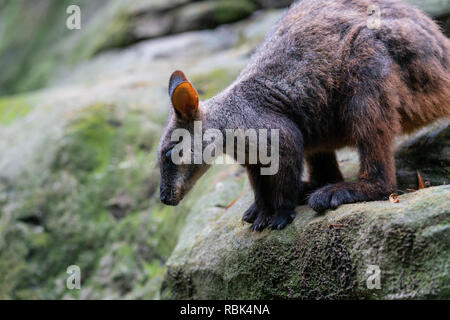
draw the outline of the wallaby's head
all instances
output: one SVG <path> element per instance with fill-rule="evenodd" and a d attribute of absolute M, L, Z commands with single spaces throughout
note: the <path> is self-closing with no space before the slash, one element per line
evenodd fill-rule
<path fill-rule="evenodd" d="M 202 111 L 199 105 L 199 100 L 197 92 L 181 71 L 175 71 L 172 75 L 169 82 L 169 95 L 172 106 L 169 113 L 169 119 L 163 134 L 161 138 L 158 150 L 158 159 L 160 167 L 161 178 L 160 193 L 160 198 L 163 203 L 169 205 L 177 205 L 200 177 L 210 167 L 207 164 L 194 160 L 194 148 L 204 149 L 202 145 L 198 146 L 194 146 L 194 121 L 202 121 Z M 199 143 L 202 144 L 202 138 Z"/>

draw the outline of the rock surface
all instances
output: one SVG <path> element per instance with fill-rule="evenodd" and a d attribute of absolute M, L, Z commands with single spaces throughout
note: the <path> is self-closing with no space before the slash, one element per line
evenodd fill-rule
<path fill-rule="evenodd" d="M 249 16 L 249 11 L 284 5 L 291 1 L 255 0 L 242 2 L 232 1 L 150 0 L 76 0 L 0 1 L 0 180 L 0 298 L 57 299 L 134 298 L 157 299 L 169 256 L 163 297 L 251 297 L 379 297 L 400 298 L 399 294 L 414 294 L 418 297 L 448 297 L 444 281 L 449 281 L 441 266 L 448 266 L 448 221 L 444 205 L 448 198 L 448 187 L 439 187 L 401 196 L 399 204 L 372 203 L 347 206 L 321 217 L 302 207 L 294 225 L 285 231 L 268 234 L 251 234 L 240 222 L 241 211 L 251 198 L 245 175 L 236 167 L 214 167 L 177 208 L 162 207 L 158 199 L 159 172 L 156 162 L 156 145 L 168 113 L 167 81 L 172 70 L 183 69 L 196 86 L 202 99 L 210 97 L 225 87 L 234 79 L 266 32 L 281 15 L 283 10 L 263 10 Z M 435 187 L 448 177 L 448 129 L 430 135 L 433 143 L 423 143 L 434 164 L 424 163 L 420 147 L 414 151 L 416 161 L 410 161 L 402 146 L 398 156 L 399 178 L 405 177 L 404 189 L 414 187 L 416 169 Z M 154 35 L 133 33 L 146 15 L 170 16 L 196 6 L 214 7 L 218 2 L 231 4 L 226 14 L 209 26 L 201 23 L 203 15 L 196 12 L 189 26 L 178 27 L 177 34 L 159 38 L 160 34 L 173 33 L 174 24 Z M 382 290 L 377 292 L 360 289 L 365 263 L 379 264 L 382 271 Z M 82 30 L 74 31 L 53 28 L 55 24 L 65 26 L 66 6 L 73 3 L 82 6 Z M 313 267 L 302 264 L 300 256 L 316 261 L 311 251 L 302 251 L 303 242 L 322 252 L 317 261 L 328 261 L 339 269 L 333 273 L 330 265 L 324 265 L 324 274 L 313 277 Z M 351 149 L 339 152 L 339 163 L 347 179 L 355 179 L 358 168 L 358 157 Z M 82 272 L 82 290 L 70 290 L 66 288 L 67 266 L 79 265 Z M 361 235 L 379 235 L 384 249 L 371 250 Z M 212 260 L 205 270 L 191 258 L 201 253 Z M 325 250 L 327 243 L 336 244 L 336 249 L 351 252 L 350 258 Z M 245 19 L 209 30 L 184 32 L 190 28 L 213 28 L 220 23 Z M 399 258 L 405 251 L 404 274 L 398 275 Z M 245 273 L 243 267 L 253 261 L 261 269 Z M 393 232 L 395 218 L 406 238 Z M 327 221 L 339 221 L 345 228 L 329 226 Z M 400 282 L 404 285 L 402 290 L 388 289 Z M 348 260 L 355 271 L 344 273 Z M 207 283 L 219 285 L 216 291 L 205 287 Z M 432 278 L 423 268 L 431 270 L 438 276 Z M 242 258 L 243 268 L 232 269 Z M 199 274 L 205 275 L 206 283 L 199 283 Z M 321 283 L 329 285 L 336 278 L 330 289 L 323 289 Z M 429 245 L 429 249 L 420 247 L 420 240 Z M 391 242 L 401 246 L 397 254 Z M 278 243 L 294 245 L 287 250 Z M 421 211 L 420 202 L 431 209 Z M 357 245 L 367 249 L 357 254 Z M 317 235 L 317 243 L 308 234 Z M 34 93 L 29 89 L 44 88 Z M 256 281 L 249 285 L 246 278 Z M 237 199 L 230 209 L 224 209 Z M 411 261 L 417 258 L 417 266 Z"/>
<path fill-rule="evenodd" d="M 399 188 L 403 190 L 414 189 L 418 186 L 418 171 L 425 184 L 436 185 L 441 185 L 450 182 L 450 121 L 443 120 L 428 128 L 422 130 L 408 139 L 398 147 L 396 155 L 397 177 Z"/>
<path fill-rule="evenodd" d="M 189 299 L 369 299 L 448 298 L 450 293 L 450 186 L 440 186 L 401 196 L 399 204 L 387 201 L 346 205 L 320 216 L 307 207 L 298 207 L 295 222 L 280 232 L 253 233 L 248 226 L 241 223 L 241 215 L 253 201 L 247 193 L 227 210 L 212 207 L 200 210 L 193 210 L 188 217 L 178 243 L 168 262 L 162 293 L 163 298 Z M 380 270 L 380 287 L 375 289 L 376 281 L 372 280 L 375 270 Z"/>

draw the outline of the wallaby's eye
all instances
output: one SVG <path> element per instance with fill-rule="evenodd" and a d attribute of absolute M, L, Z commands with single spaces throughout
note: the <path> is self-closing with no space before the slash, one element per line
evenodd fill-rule
<path fill-rule="evenodd" d="M 166 152 L 165 156 L 167 157 L 165 158 L 170 158 L 173 150 L 174 149 L 170 149 L 170 150 Z"/>

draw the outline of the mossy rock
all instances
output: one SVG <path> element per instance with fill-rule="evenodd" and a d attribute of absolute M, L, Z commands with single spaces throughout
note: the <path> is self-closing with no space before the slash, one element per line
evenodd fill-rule
<path fill-rule="evenodd" d="M 196 74 L 190 79 L 198 92 L 200 97 L 200 99 L 204 100 L 213 97 L 216 93 L 221 91 L 227 87 L 236 77 L 238 74 L 238 70 L 231 70 L 219 68 L 204 74 Z"/>
<path fill-rule="evenodd" d="M 217 0 L 211 1 L 195 2 L 184 6 L 172 13 L 174 15 L 173 24 L 171 29 L 171 33 L 176 33 L 193 30 L 213 28 L 219 25 L 237 21 L 247 17 L 256 9 L 253 3 L 247 0 L 242 1 L 226 0 Z"/>
<path fill-rule="evenodd" d="M 159 176 L 155 164 L 156 145 L 161 127 L 152 123 L 147 115 L 138 110 L 123 110 L 114 105 L 99 103 L 79 109 L 71 117 L 63 129 L 62 138 L 57 141 L 47 157 L 53 158 L 48 167 L 37 158 L 35 163 L 15 181 L 2 181 L 0 189 L 1 198 L 0 209 L 0 297 L 5 298 L 53 299 L 58 298 L 81 298 L 137 296 L 153 298 L 158 294 L 159 283 L 156 277 L 148 280 L 146 266 L 151 263 L 155 276 L 163 271 L 163 255 L 167 256 L 172 248 L 167 246 L 167 251 L 159 251 L 156 234 L 162 222 L 152 216 L 151 211 L 159 209 L 156 203 Z M 70 291 L 65 287 L 66 268 L 73 263 L 82 269 L 82 291 Z M 105 279 L 98 267 L 106 261 L 110 263 L 111 275 Z M 147 287 L 148 281 L 156 282 L 154 287 Z M 139 293 L 134 290 L 142 287 L 147 289 Z M 154 269 L 160 265 L 159 273 Z"/>
<path fill-rule="evenodd" d="M 79 0 L 49 0 L 44 3 L 34 4 L 28 1 L 6 1 L 0 13 L 0 29 L 1 33 L 0 48 L 0 95 L 19 93 L 41 88 L 48 84 L 57 73 L 64 69 L 91 57 L 97 53 L 108 48 L 122 46 L 128 43 L 126 38 L 129 15 L 127 9 L 127 3 L 119 0 L 110 0 L 107 5 L 93 1 Z M 70 30 L 65 27 L 68 16 L 66 9 L 71 5 L 78 5 L 81 9 L 81 30 Z"/>
<path fill-rule="evenodd" d="M 32 106 L 28 100 L 25 96 L 16 96 L 8 98 L 9 97 L 0 98 L 0 125 L 8 125 L 15 121 L 16 119 L 24 116 L 28 114 L 32 110 Z"/>
<path fill-rule="evenodd" d="M 417 189 L 418 185 L 418 175 L 419 173 L 424 183 L 434 186 L 445 184 L 450 182 L 450 122 L 444 120 L 422 130 L 414 135 L 398 147 L 396 155 L 397 179 L 399 188 L 404 191 L 408 189 Z"/>
<path fill-rule="evenodd" d="M 242 214 L 253 201 L 249 192 L 227 210 L 205 208 L 199 211 L 192 211 L 178 244 L 168 262 L 161 297 L 173 299 L 367 299 L 439 298 L 448 299 L 450 295 L 450 276 L 448 266 L 450 262 L 450 196 L 450 187 L 444 186 L 424 190 L 400 197 L 400 202 L 395 204 L 388 201 L 348 205 L 320 216 L 307 207 L 298 207 L 295 222 L 282 231 L 254 233 L 241 220 Z M 374 288 L 369 285 L 372 265 L 380 270 L 380 289 Z"/>

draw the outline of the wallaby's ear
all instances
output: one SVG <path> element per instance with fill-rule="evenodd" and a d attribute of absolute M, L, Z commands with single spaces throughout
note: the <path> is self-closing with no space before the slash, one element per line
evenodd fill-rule
<path fill-rule="evenodd" d="M 187 79 L 182 71 L 175 71 L 171 76 L 169 83 L 169 94 L 173 106 L 177 112 L 178 115 L 187 120 L 193 120 L 198 109 L 199 101 L 198 95 L 196 91 Z"/>

